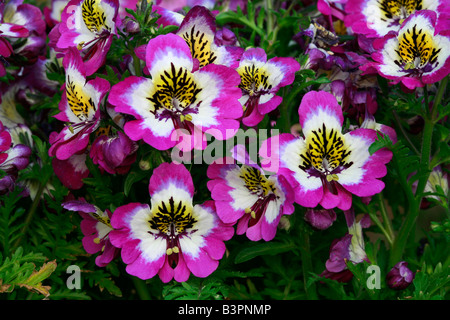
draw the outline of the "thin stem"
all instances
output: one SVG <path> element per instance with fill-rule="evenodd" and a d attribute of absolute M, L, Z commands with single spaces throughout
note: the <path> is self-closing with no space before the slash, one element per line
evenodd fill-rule
<path fill-rule="evenodd" d="M 428 174 L 421 174 L 419 178 L 417 189 L 413 199 L 408 198 L 409 206 L 409 211 L 406 218 L 399 231 L 390 257 L 390 264 L 393 265 L 401 260 L 404 251 L 410 234 L 412 230 L 416 225 L 416 221 L 420 211 L 420 206 L 424 190 L 429 177 L 430 167 L 430 161 L 432 142 L 432 135 L 438 111 L 437 108 L 443 97 L 448 81 L 448 75 L 441 82 L 433 104 L 431 112 L 424 115 L 425 124 L 424 127 L 422 143 L 420 167 L 428 170 Z"/>
<path fill-rule="evenodd" d="M 392 248 L 392 246 L 394 242 L 390 235 L 390 234 L 383 225 L 376 215 L 376 213 L 371 211 L 372 210 L 368 210 L 368 213 L 371 219 L 377 226 L 386 238 L 386 239 L 390 245 Z"/>
<path fill-rule="evenodd" d="M 382 193 L 379 193 L 377 196 L 379 202 L 381 214 L 384 224 L 385 227 L 391 241 L 389 241 L 392 246 L 395 236 L 393 229 L 391 220 L 389 219 L 385 204 L 384 198 Z"/>
<path fill-rule="evenodd" d="M 135 288 L 141 300 L 151 300 L 151 297 L 148 291 L 147 286 L 144 280 L 142 280 L 134 276 L 130 276 L 134 285 Z"/>
<path fill-rule="evenodd" d="M 137 56 L 134 51 L 132 53 L 134 70 L 135 71 L 135 75 L 139 77 L 140 76 L 142 76 L 142 72 L 140 64 L 140 60 Z"/>
<path fill-rule="evenodd" d="M 305 291 L 308 299 L 313 300 L 318 300 L 315 283 L 313 283 L 308 286 L 307 282 L 311 272 L 313 271 L 312 264 L 312 259 L 310 247 L 310 241 L 309 232 L 306 225 L 303 223 L 303 229 L 301 233 L 301 241 L 302 241 L 300 249 L 302 261 L 302 266 L 304 285 Z"/>
<path fill-rule="evenodd" d="M 41 197 L 45 188 L 45 184 L 40 184 L 39 188 L 36 194 L 29 211 L 26 217 L 24 226 L 22 228 L 20 234 L 20 236 L 16 241 L 13 246 L 13 248 L 15 248 L 19 247 L 24 235 L 25 235 L 36 211 L 39 205 Z"/>
<path fill-rule="evenodd" d="M 270 33 L 273 29 L 273 17 L 271 12 L 272 6 L 272 0 L 265 0 L 265 4 L 267 17 L 267 35 L 271 34 Z"/>
<path fill-rule="evenodd" d="M 400 118 L 395 110 L 393 110 L 394 119 L 395 119 L 397 126 L 400 130 L 402 134 L 413 150 L 417 155 L 420 155 L 420 153 L 414 145 L 408 136 L 406 132 L 401 124 Z"/>

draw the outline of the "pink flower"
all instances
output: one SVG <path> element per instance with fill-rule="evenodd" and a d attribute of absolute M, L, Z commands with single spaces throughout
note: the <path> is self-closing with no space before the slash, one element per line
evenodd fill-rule
<path fill-rule="evenodd" d="M 60 160 L 66 160 L 76 153 L 85 150 L 89 142 L 89 136 L 98 127 L 100 118 L 100 106 L 104 96 L 110 87 L 109 81 L 99 78 L 87 81 L 86 76 L 85 66 L 82 61 L 78 50 L 74 48 L 70 48 L 64 58 L 63 63 L 66 73 L 65 91 L 59 104 L 60 113 L 54 117 L 59 120 L 70 124 L 63 128 L 59 134 L 53 137 L 49 151 L 49 156 L 55 156 Z"/>
<path fill-rule="evenodd" d="M 345 8 L 346 14 L 345 21 L 345 25 L 355 33 L 362 34 L 372 38 L 380 38 L 390 33 L 391 31 L 398 32 L 405 20 L 419 10 L 429 10 L 438 13 L 438 23 L 437 27 L 441 30 L 448 29 L 450 25 L 450 7 L 447 0 L 419 1 L 404 2 L 398 1 L 393 2 L 373 0 L 348 0 Z"/>
<path fill-rule="evenodd" d="M 27 167 L 29 163 L 29 158 L 31 154 L 31 148 L 22 144 L 13 144 L 12 141 L 11 135 L 0 121 L 0 172 L 2 173 L 0 176 L 0 194 L 4 194 L 14 189 L 15 184 L 19 171 Z"/>
<path fill-rule="evenodd" d="M 450 28 L 444 30 L 440 32 L 437 31 L 436 13 L 429 10 L 420 10 L 409 16 L 402 24 L 398 32 L 392 32 L 386 35 L 381 39 L 374 40 L 374 47 L 377 51 L 371 55 L 375 62 L 360 68 L 370 73 L 374 68 L 382 77 L 392 80 L 393 85 L 400 82 L 410 89 L 414 89 L 417 87 L 422 87 L 426 84 L 434 83 L 441 80 L 450 73 Z"/>
<path fill-rule="evenodd" d="M 12 0 L 0 3 L 0 56 L 8 58 L 12 52 L 18 55 L 25 57 L 28 61 L 22 61 L 22 65 L 25 63 L 34 63 L 45 46 L 45 23 L 42 17 L 42 13 L 39 8 L 27 3 L 23 3 L 23 0 Z M 0 76 L 4 76 L 3 64 L 0 64 Z"/>
<path fill-rule="evenodd" d="M 413 282 L 415 275 L 408 267 L 408 263 L 405 261 L 401 261 L 396 264 L 389 272 L 386 277 L 387 285 L 388 283 L 389 288 L 397 290 L 404 290 Z"/>
<path fill-rule="evenodd" d="M 218 267 L 219 261 L 225 252 L 225 246 L 223 241 L 230 239 L 234 232 L 233 228 L 224 224 L 217 216 L 213 201 L 208 201 L 203 204 L 193 205 L 194 186 L 189 171 L 182 165 L 164 163 L 154 170 L 149 185 L 149 190 L 151 198 L 151 208 L 148 204 L 132 203 L 116 208 L 110 223 L 114 229 L 110 234 L 110 238 L 113 245 L 122 249 L 121 254 L 123 261 L 127 264 L 126 271 L 130 274 L 143 279 L 153 278 L 157 273 L 164 283 L 174 279 L 179 282 L 187 281 L 191 272 L 197 277 L 207 277 Z"/>
<path fill-rule="evenodd" d="M 90 156 L 92 159 L 94 164 L 98 164 L 100 168 L 111 174 L 124 174 L 128 172 L 131 165 L 135 162 L 136 158 L 137 144 L 129 139 L 124 133 L 118 131 L 117 134 L 105 135 L 100 135 L 93 143 L 90 152 Z"/>
<path fill-rule="evenodd" d="M 365 247 L 362 229 L 370 227 L 370 217 L 367 215 L 357 222 L 353 210 L 344 211 L 348 229 L 348 233 L 342 238 L 334 240 L 331 246 L 329 259 L 326 261 L 325 265 L 326 269 L 321 275 L 328 278 L 335 279 L 342 282 L 347 282 L 352 278 L 352 274 L 348 271 L 347 264 L 349 262 L 356 264 L 360 263 L 364 261 L 370 262 L 369 261 L 365 252 Z"/>
<path fill-rule="evenodd" d="M 148 144 L 159 150 L 167 150 L 178 144 L 181 151 L 188 151 L 194 148 L 203 150 L 206 146 L 206 139 L 203 132 L 207 130 L 217 139 L 225 140 L 233 136 L 239 128 L 240 124 L 238 120 L 242 115 L 242 108 L 238 100 L 241 95 L 240 90 L 237 86 L 240 80 L 237 71 L 222 65 L 209 64 L 193 73 L 194 62 L 188 45 L 179 35 L 167 34 L 151 39 L 146 47 L 146 66 L 152 78 L 132 76 L 112 87 L 109 97 L 109 102 L 114 105 L 116 112 L 133 115 L 137 120 L 128 121 L 124 127 L 125 133 L 134 141 L 143 140 Z"/>
<path fill-rule="evenodd" d="M 336 214 L 334 210 L 332 209 L 325 209 L 319 208 L 315 209 L 309 208 L 306 211 L 304 218 L 310 225 L 319 230 L 324 230 L 329 228 L 333 223 L 336 219 Z"/>
<path fill-rule="evenodd" d="M 242 164 L 232 163 L 223 159 L 217 160 L 208 167 L 207 175 L 210 180 L 207 185 L 215 202 L 218 216 L 224 223 L 237 224 L 237 234 L 246 234 L 250 240 L 255 241 L 262 240 L 271 241 L 275 236 L 280 218 L 285 214 L 292 214 L 294 198 L 290 186 L 284 177 L 275 175 L 266 177 L 262 169 L 255 163 L 248 159 L 248 155 L 244 148 L 235 148 L 234 158 Z"/>
<path fill-rule="evenodd" d="M 238 67 L 240 58 L 244 50 L 243 48 L 232 46 L 219 46 L 215 40 L 216 32 L 216 27 L 215 18 L 209 10 L 202 6 L 194 6 L 188 13 L 183 20 L 177 33 L 180 36 L 185 40 L 189 47 L 193 58 L 199 60 L 199 67 L 201 68 L 208 64 L 212 63 L 220 65 L 224 65 L 233 68 Z"/>
<path fill-rule="evenodd" d="M 99 69 L 105 62 L 107 53 L 109 50 L 114 36 L 117 32 L 116 27 L 116 22 L 119 5 L 118 0 L 71 0 L 65 7 L 61 15 L 61 22 L 54 27 L 51 38 L 56 51 L 65 55 L 71 46 L 80 50 L 81 56 L 86 65 L 86 76 L 91 75 Z"/>
<path fill-rule="evenodd" d="M 82 188 L 84 184 L 83 179 L 89 177 L 89 171 L 86 165 L 86 151 L 79 154 L 75 154 L 64 160 L 60 160 L 56 157 L 52 159 L 52 166 L 55 174 L 64 186 L 72 190 L 76 190 Z"/>
<path fill-rule="evenodd" d="M 244 51 L 237 70 L 241 78 L 241 82 L 239 86 L 242 91 L 242 97 L 240 101 L 244 109 L 244 113 L 242 121 L 246 126 L 256 126 L 264 117 L 264 115 L 276 109 L 282 101 L 282 97 L 275 95 L 280 88 L 292 84 L 295 78 L 295 72 L 300 69 L 300 65 L 295 59 L 288 57 L 276 57 L 267 61 L 267 56 L 264 50 L 260 48 L 252 48 Z"/>
<path fill-rule="evenodd" d="M 68 201 L 62 204 L 63 208 L 72 211 L 77 211 L 83 219 L 81 223 L 81 230 L 84 236 L 82 240 L 83 246 L 87 253 L 92 254 L 100 253 L 95 260 L 96 265 L 100 267 L 104 267 L 114 259 L 118 255 L 120 250 L 112 245 L 109 239 L 109 233 L 113 230 L 110 221 L 112 214 L 108 209 L 103 211 L 94 205 L 88 203 L 83 200 Z"/>
<path fill-rule="evenodd" d="M 390 161 L 392 154 L 389 150 L 381 149 L 371 155 L 368 150 L 370 145 L 377 139 L 376 131 L 371 129 L 357 129 L 344 134 L 341 129 L 344 121 L 341 107 L 331 93 L 311 91 L 304 95 L 299 108 L 299 118 L 303 137 L 297 137 L 287 133 L 270 138 L 263 143 L 260 150 L 260 155 L 266 159 L 263 167 L 273 167 L 275 162 L 279 167 L 278 174 L 284 175 L 294 189 L 295 201 L 302 206 L 313 208 L 320 204 L 324 209 L 332 209 L 336 207 L 343 210 L 350 209 L 352 202 L 352 194 L 361 197 L 371 196 L 380 192 L 384 187 L 384 183 L 379 179 L 386 175 L 387 171 L 385 164 Z"/>

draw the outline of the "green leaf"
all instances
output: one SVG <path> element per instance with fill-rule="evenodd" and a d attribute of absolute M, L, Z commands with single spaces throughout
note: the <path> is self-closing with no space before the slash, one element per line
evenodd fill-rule
<path fill-rule="evenodd" d="M 272 255 L 293 250 L 297 247 L 295 245 L 293 242 L 285 243 L 269 242 L 267 243 L 252 245 L 242 250 L 236 255 L 234 262 L 237 264 L 245 262 L 259 256 L 264 255 Z"/>
<path fill-rule="evenodd" d="M 124 192 L 125 196 L 128 196 L 133 184 L 141 180 L 147 176 L 148 176 L 148 173 L 144 171 L 141 170 L 136 172 L 134 171 L 129 173 L 124 183 Z"/>
<path fill-rule="evenodd" d="M 375 153 L 377 151 L 383 148 L 387 148 L 391 149 L 393 145 L 393 143 L 389 137 L 388 135 L 384 135 L 384 136 L 378 132 L 377 133 L 377 140 L 376 140 L 370 145 L 369 150 L 368 150 L 371 155 Z"/>

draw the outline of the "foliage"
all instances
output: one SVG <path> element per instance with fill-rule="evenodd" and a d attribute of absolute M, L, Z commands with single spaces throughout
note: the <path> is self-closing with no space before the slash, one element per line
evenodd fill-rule
<path fill-rule="evenodd" d="M 58 124 L 53 117 L 57 113 L 61 94 L 33 96 L 35 103 L 29 108 L 18 105 L 18 109 L 32 131 L 30 166 L 19 172 L 16 188 L 0 197 L 0 299 L 11 300 L 114 299 L 217 300 L 232 299 L 236 300 L 261 299 L 294 300 L 302 299 L 383 300 L 449 300 L 450 236 L 449 192 L 438 185 L 434 191 L 425 190 L 425 186 L 432 171 L 438 165 L 449 175 L 450 152 L 449 95 L 446 89 L 447 78 L 440 83 L 432 84 L 412 93 L 403 91 L 400 85 L 391 86 L 379 77 L 377 122 L 392 126 L 397 132 L 398 141 L 394 142 L 386 135 L 378 134 L 378 140 L 368 149 L 372 153 L 384 148 L 391 150 L 394 157 L 387 167 L 389 172 L 383 179 L 386 185 L 381 195 L 372 198 L 369 204 L 353 196 L 355 215 L 370 214 L 372 225 L 364 230 L 365 250 L 370 261 L 357 264 L 346 263 L 354 278 L 347 282 L 341 282 L 322 276 L 332 242 L 348 233 L 343 211 L 336 209 L 337 219 L 329 229 L 319 231 L 304 221 L 305 208 L 296 205 L 294 214 L 283 218 L 274 241 L 251 242 L 242 234 L 226 242 L 227 250 L 216 271 L 209 277 L 202 279 L 191 276 L 187 282 L 163 284 L 157 277 L 144 281 L 128 275 L 119 257 L 101 269 L 95 263 L 95 255 L 87 254 L 82 245 L 81 218 L 76 212 L 66 210 L 60 205 L 65 201 L 82 197 L 102 210 L 114 210 L 125 203 L 140 202 L 149 203 L 148 182 L 154 168 L 163 162 L 170 161 L 170 155 L 140 142 L 136 160 L 126 175 L 106 174 L 88 158 L 89 177 L 84 179 L 83 189 L 69 191 L 53 172 L 52 157 L 48 156 L 50 128 L 57 128 Z M 293 1 L 289 7 L 272 7 L 277 1 L 248 1 L 247 10 L 228 11 L 218 6 L 217 27 L 227 26 L 235 33 L 241 47 L 262 47 L 270 58 L 277 56 L 294 56 L 302 67 L 296 74 L 294 82 L 277 93 L 284 98 L 278 110 L 267 115 L 257 128 L 277 129 L 281 132 L 291 132 L 291 127 L 298 122 L 298 105 L 306 92 L 322 88 L 331 82 L 329 75 L 307 68 L 308 56 L 291 38 L 308 27 L 313 13 L 317 14 L 316 3 L 305 5 L 303 1 Z M 139 31 L 131 35 L 120 31 L 107 56 L 106 65 L 95 74 L 114 84 L 130 76 L 130 70 L 119 74 L 113 69 L 124 55 L 132 55 L 135 70 L 143 69 L 134 50 L 156 36 L 176 31 L 174 26 L 163 27 L 156 24 L 158 17 L 143 0 L 136 10 L 128 10 L 128 20 L 138 23 Z M 400 260 L 407 261 L 415 276 L 413 283 L 405 290 L 397 291 L 389 288 L 385 279 L 388 272 Z M 207 188 L 206 165 L 192 164 L 189 168 L 196 188 L 195 202 L 201 203 L 212 198 Z M 57 59 L 51 59 L 47 66 L 47 77 L 61 86 L 64 82 L 64 70 Z M 67 285 L 68 267 L 76 264 L 81 270 L 81 289 L 70 289 Z M 380 266 L 381 289 L 368 289 L 369 265 Z M 26 186 L 34 186 L 34 198 L 24 195 Z M 14 79 L 9 73 L 1 79 L 6 84 Z M 345 125 L 360 125 L 358 118 Z M 431 108 L 424 107 L 424 103 L 435 102 Z M 111 120 L 103 125 L 116 126 Z M 420 128 L 415 130 L 416 121 Z"/>

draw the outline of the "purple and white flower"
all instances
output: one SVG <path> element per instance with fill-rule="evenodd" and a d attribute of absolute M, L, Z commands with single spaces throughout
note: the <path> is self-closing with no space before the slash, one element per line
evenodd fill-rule
<path fill-rule="evenodd" d="M 86 76 L 86 68 L 77 49 L 71 47 L 68 51 L 63 60 L 63 64 L 66 74 L 65 90 L 63 93 L 59 106 L 60 113 L 55 116 L 56 119 L 68 123 L 59 133 L 57 136 L 53 137 L 49 151 L 49 156 L 55 156 L 60 160 L 66 160 L 73 155 L 82 151 L 88 146 L 90 134 L 97 129 L 100 119 L 100 105 L 110 86 L 108 81 L 101 78 L 97 78 L 87 81 Z"/>
<path fill-rule="evenodd" d="M 374 41 L 374 48 L 378 50 L 371 55 L 375 62 L 360 69 L 370 71 L 373 67 L 382 76 L 391 80 L 393 84 L 401 82 L 408 88 L 411 89 L 440 81 L 450 73 L 450 28 L 444 30 L 440 32 L 437 31 L 436 13 L 429 10 L 421 10 L 409 16 L 402 24 L 398 32 L 393 32 L 388 34 L 382 38 Z"/>
<path fill-rule="evenodd" d="M 244 149 L 235 148 L 233 153 L 236 163 L 232 164 L 225 159 L 220 159 L 208 166 L 207 175 L 210 180 L 207 185 L 215 202 L 218 216 L 224 223 L 237 224 L 237 234 L 246 234 L 251 241 L 263 240 L 268 241 L 272 240 L 275 236 L 280 218 L 286 214 L 291 214 L 295 210 L 293 205 L 294 199 L 293 194 L 289 184 L 283 176 L 274 175 L 267 177 L 259 166 L 250 160 Z M 239 161 L 243 165 L 238 165 Z"/>
<path fill-rule="evenodd" d="M 77 211 L 83 219 L 81 223 L 81 230 L 84 236 L 82 242 L 84 248 L 88 254 L 93 254 L 100 253 L 95 260 L 96 266 L 103 267 L 108 264 L 118 255 L 120 250 L 112 245 L 109 239 L 109 234 L 113 229 L 110 221 L 112 214 L 110 210 L 103 211 L 95 205 L 88 203 L 84 200 L 75 200 L 62 203 L 63 208 L 72 211 Z"/>
<path fill-rule="evenodd" d="M 437 13 L 438 25 L 439 31 L 448 29 L 450 25 L 450 6 L 447 0 L 431 0 L 409 1 L 370 0 L 348 0 L 345 8 L 346 14 L 345 21 L 345 25 L 355 33 L 359 34 L 363 34 L 371 38 L 380 38 L 390 33 L 391 31 L 398 32 L 405 20 L 419 10 L 429 10 Z"/>
<path fill-rule="evenodd" d="M 352 204 L 352 195 L 363 197 L 371 196 L 380 192 L 384 187 L 384 183 L 379 179 L 386 175 L 387 171 L 385 164 L 390 161 L 392 154 L 389 150 L 381 149 L 371 155 L 368 150 L 370 145 L 377 139 L 377 131 L 370 129 L 358 129 L 345 133 L 341 132 L 344 119 L 341 107 L 337 102 L 335 97 L 331 93 L 311 91 L 304 95 L 299 108 L 299 118 L 303 137 L 297 137 L 287 133 L 271 138 L 262 143 L 260 154 L 265 159 L 263 168 L 279 167 L 278 174 L 285 176 L 293 188 L 295 195 L 295 201 L 302 206 L 313 208 L 320 204 L 324 209 L 332 209 L 336 207 L 343 210 L 349 210 Z M 276 146 L 271 145 L 280 143 Z"/>
<path fill-rule="evenodd" d="M 280 88 L 292 84 L 295 78 L 295 72 L 300 69 L 300 65 L 295 59 L 288 57 L 277 57 L 267 60 L 267 56 L 264 50 L 260 48 L 252 48 L 245 51 L 242 56 L 237 70 L 241 78 L 241 82 L 239 85 L 242 91 L 242 97 L 240 101 L 244 109 L 244 113 L 242 121 L 245 126 L 256 126 L 264 117 L 264 115 L 276 109 L 282 101 L 282 97 L 276 94 Z"/>
<path fill-rule="evenodd" d="M 133 115 L 137 120 L 128 121 L 124 127 L 124 131 L 132 140 L 137 141 L 142 139 L 148 144 L 159 150 L 167 150 L 179 144 L 180 150 L 204 149 L 206 145 L 204 134 L 206 130 L 216 138 L 221 140 L 225 140 L 233 136 L 239 128 L 240 124 L 238 120 L 242 115 L 242 108 L 238 99 L 242 96 L 238 87 L 240 80 L 238 73 L 230 68 L 222 65 L 208 64 L 193 73 L 194 63 L 189 47 L 182 37 L 172 34 L 167 34 L 151 39 L 146 47 L 146 66 L 151 78 L 132 76 L 113 86 L 108 101 L 115 106 L 115 112 Z"/>
<path fill-rule="evenodd" d="M 114 36 L 117 32 L 116 27 L 116 21 L 118 14 L 119 4 L 117 0 L 71 0 L 65 7 L 61 15 L 61 22 L 55 26 L 56 30 L 52 32 L 58 39 L 54 41 L 56 46 L 54 50 L 65 54 L 69 48 L 74 47 L 81 51 L 80 52 L 83 60 L 86 64 L 86 76 L 91 75 L 99 69 L 104 63 L 106 59 L 106 55 L 111 45 Z"/>
<path fill-rule="evenodd" d="M 4 194 L 14 189 L 15 184 L 19 171 L 27 167 L 29 163 L 29 158 L 31 154 L 31 148 L 23 144 L 17 144 L 13 143 L 11 135 L 7 128 L 3 126 L 2 122 L 0 120 L 0 173 L 1 171 L 0 180 L 0 194 Z"/>
<path fill-rule="evenodd" d="M 161 280 L 166 283 L 173 279 L 179 282 L 187 281 L 191 273 L 197 277 L 207 277 L 218 267 L 219 261 L 223 256 L 226 248 L 224 242 L 232 237 L 234 232 L 233 227 L 224 224 L 217 216 L 213 201 L 207 201 L 200 205 L 193 205 L 194 185 L 189 171 L 182 165 L 163 163 L 153 171 L 149 185 L 151 204 L 132 203 L 116 208 L 110 223 L 114 229 L 110 234 L 110 238 L 113 245 L 122 249 L 121 253 L 122 259 L 127 265 L 126 271 L 130 274 L 146 280 L 158 274 Z"/>

